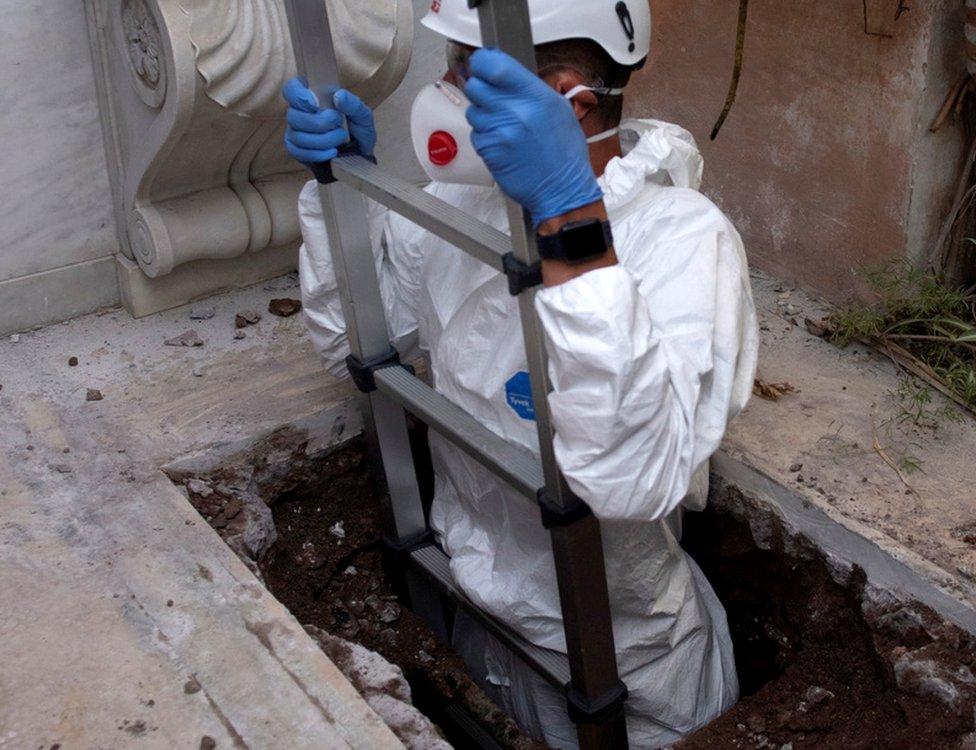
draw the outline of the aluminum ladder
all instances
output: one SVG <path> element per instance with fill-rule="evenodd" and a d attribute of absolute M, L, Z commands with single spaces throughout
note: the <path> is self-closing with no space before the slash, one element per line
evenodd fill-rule
<path fill-rule="evenodd" d="M 571 492 L 556 463 L 547 396 L 549 391 L 544 334 L 532 304 L 535 290 L 542 280 L 532 224 L 519 204 L 508 202 L 511 237 L 384 171 L 371 161 L 358 155 L 342 155 L 329 164 L 315 167 L 350 344 L 349 370 L 361 392 L 369 447 L 386 480 L 391 531 L 386 547 L 403 558 L 410 606 L 446 640 L 441 594 L 451 599 L 555 687 L 565 691 L 570 716 L 576 725 L 581 749 L 627 748 L 624 706 L 628 690 L 618 677 L 600 526 L 588 507 Z M 540 458 L 502 439 L 403 367 L 391 342 L 368 232 L 365 196 L 391 209 L 508 277 L 511 293 L 518 298 L 540 446 Z M 550 532 L 567 645 L 567 655 L 535 646 L 472 604 L 452 579 L 448 558 L 432 541 L 424 513 L 408 437 L 407 410 L 517 490 L 535 509 Z M 298 70 L 322 102 L 331 102 L 339 77 L 326 2 L 322 0 L 285 0 Z M 485 45 L 504 50 L 534 71 L 536 63 L 527 0 L 468 0 L 478 11 Z"/>

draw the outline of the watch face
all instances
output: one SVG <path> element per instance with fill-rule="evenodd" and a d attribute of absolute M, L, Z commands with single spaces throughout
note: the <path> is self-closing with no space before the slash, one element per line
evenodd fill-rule
<path fill-rule="evenodd" d="M 603 222 L 597 219 L 590 219 L 579 222 L 572 223 L 563 228 L 562 233 L 564 240 L 565 257 L 568 261 L 578 262 L 602 255 L 609 249 L 604 234 Z"/>
<path fill-rule="evenodd" d="M 555 235 L 539 238 L 540 255 L 546 259 L 580 262 L 601 256 L 612 247 L 612 236 L 609 223 L 593 218 L 567 224 Z"/>

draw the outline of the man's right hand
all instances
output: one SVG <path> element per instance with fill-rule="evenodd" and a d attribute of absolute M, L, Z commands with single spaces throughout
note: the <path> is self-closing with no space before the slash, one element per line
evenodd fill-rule
<path fill-rule="evenodd" d="M 344 89 L 338 90 L 334 97 L 333 108 L 321 109 L 316 96 L 300 78 L 294 78 L 285 83 L 282 94 L 288 105 L 285 145 L 288 152 L 294 159 L 309 165 L 329 162 L 339 154 L 340 147 L 351 144 L 354 152 L 366 157 L 372 157 L 377 140 L 375 125 L 372 111 L 355 95 Z"/>

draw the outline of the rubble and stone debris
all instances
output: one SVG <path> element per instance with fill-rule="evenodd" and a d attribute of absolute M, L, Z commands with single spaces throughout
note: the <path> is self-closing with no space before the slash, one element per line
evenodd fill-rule
<path fill-rule="evenodd" d="M 235 326 L 237 329 L 241 329 L 251 325 L 254 325 L 261 321 L 262 317 L 261 313 L 250 309 L 239 312 L 235 315 Z"/>
<path fill-rule="evenodd" d="M 194 320 L 208 320 L 213 318 L 216 313 L 216 308 L 211 305 L 200 305 L 191 308 L 190 314 L 190 318 Z"/>
<path fill-rule="evenodd" d="M 79 362 L 78 358 L 75 356 L 71 356 L 68 360 L 68 366 L 70 367 L 74 367 L 78 366 Z"/>
<path fill-rule="evenodd" d="M 450 746 L 440 735 L 434 724 L 413 706 L 411 690 L 401 670 L 376 653 L 356 644 L 330 634 L 312 625 L 306 625 L 305 629 L 314 639 L 406 747 L 411 750 L 449 750 Z"/>
<path fill-rule="evenodd" d="M 93 389 L 89 388 L 86 392 L 86 402 L 102 401 L 104 397 L 101 391 L 97 389 Z"/>
<path fill-rule="evenodd" d="M 290 317 L 301 311 L 302 305 L 300 300 L 289 298 L 282 298 L 280 299 L 272 299 L 269 304 L 268 311 L 272 314 L 281 317 Z"/>
<path fill-rule="evenodd" d="M 178 336 L 165 340 L 163 345 L 177 347 L 200 347 L 204 345 L 204 342 L 195 329 L 191 329 L 186 331 Z"/>

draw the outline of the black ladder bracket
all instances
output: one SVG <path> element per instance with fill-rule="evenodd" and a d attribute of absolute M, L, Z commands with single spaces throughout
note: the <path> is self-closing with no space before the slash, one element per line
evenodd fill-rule
<path fill-rule="evenodd" d="M 431 530 L 427 529 L 426 531 L 400 539 L 393 535 L 383 535 L 382 543 L 387 553 L 393 558 L 400 560 L 408 560 L 414 552 L 435 545 L 435 536 Z"/>
<path fill-rule="evenodd" d="M 415 374 L 414 367 L 407 365 L 402 365 L 399 353 L 391 344 L 389 351 L 385 354 L 365 361 L 359 359 L 353 355 L 349 355 L 345 360 L 351 377 L 358 390 L 364 393 L 371 393 L 377 390 L 374 374 L 380 370 L 395 367 L 402 367 L 411 373 Z"/>
<path fill-rule="evenodd" d="M 306 165 L 312 173 L 316 180 L 321 185 L 329 185 L 338 181 L 333 172 L 332 161 Z M 361 156 L 355 146 L 348 144 L 338 149 L 338 156 L 358 155 Z M 378 164 L 375 156 L 364 156 L 362 157 L 374 164 Z"/>
<path fill-rule="evenodd" d="M 508 279 L 509 291 L 512 296 L 518 296 L 524 291 L 541 285 L 543 280 L 541 262 L 530 265 L 517 258 L 512 251 L 502 257 L 504 272 Z"/>
<path fill-rule="evenodd" d="M 586 503 L 572 495 L 573 502 L 566 506 L 553 499 L 545 488 L 541 488 L 537 495 L 537 501 L 540 508 L 542 523 L 545 529 L 549 530 L 560 527 L 565 527 L 586 519 L 592 515 L 592 511 Z"/>
<path fill-rule="evenodd" d="M 575 724 L 604 724 L 612 720 L 622 713 L 629 694 L 628 688 L 622 681 L 618 680 L 617 685 L 588 701 L 583 693 L 575 688 L 572 683 L 566 685 L 566 694 L 569 717 Z"/>

